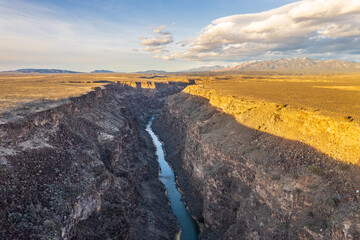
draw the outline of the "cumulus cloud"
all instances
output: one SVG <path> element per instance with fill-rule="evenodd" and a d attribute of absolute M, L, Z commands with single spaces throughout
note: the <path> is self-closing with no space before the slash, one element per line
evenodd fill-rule
<path fill-rule="evenodd" d="M 163 46 L 147 46 L 143 49 L 146 51 L 154 53 L 159 53 L 170 52 Z"/>
<path fill-rule="evenodd" d="M 173 34 L 166 30 L 165 31 L 166 25 L 161 25 L 154 29 L 153 31 L 156 35 L 157 36 L 149 37 L 140 37 L 141 42 L 140 44 L 145 47 L 144 48 L 145 51 L 154 53 L 156 54 L 168 52 L 168 51 L 165 46 L 174 42 L 172 35 Z"/>
<path fill-rule="evenodd" d="M 154 33 L 164 35 L 171 35 L 171 33 L 167 31 L 164 31 L 164 30 L 166 27 L 166 25 L 162 25 L 158 27 L 152 32 Z"/>
<path fill-rule="evenodd" d="M 169 44 L 173 42 L 173 40 L 172 35 L 168 34 L 169 35 L 165 35 L 148 38 L 146 37 L 142 37 L 141 40 L 142 40 L 140 44 L 144 46 L 160 46 Z"/>
<path fill-rule="evenodd" d="M 193 60 L 216 60 L 243 59 L 249 57 L 271 55 L 275 53 L 284 55 L 294 53 L 321 53 L 330 54 L 340 52 L 351 54 L 358 54 L 358 49 L 360 38 L 360 0 L 303 0 L 268 11 L 259 13 L 235 15 L 214 20 L 212 23 L 203 29 L 200 35 L 190 41 L 189 47 L 186 52 L 169 55 L 167 57 L 172 59 L 178 57 Z"/>

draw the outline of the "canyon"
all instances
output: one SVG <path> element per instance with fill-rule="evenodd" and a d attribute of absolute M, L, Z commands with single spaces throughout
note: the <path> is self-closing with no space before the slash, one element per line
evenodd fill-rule
<path fill-rule="evenodd" d="M 158 83 L 119 82 L 106 85 L 81 96 L 74 97 L 41 111 L 6 115 L 0 123 L 0 220 L 0 239 L 175 239 L 181 228 L 169 205 L 164 187 L 159 179 L 159 168 L 152 139 L 145 129 L 150 118 L 154 115 L 153 129 L 163 143 L 167 160 L 176 174 L 176 180 L 186 206 L 200 228 L 198 239 L 360 239 L 360 177 L 356 156 L 351 155 L 343 162 L 336 159 L 346 152 L 323 153 L 311 145 L 315 140 L 304 142 L 279 136 L 276 131 L 266 131 L 241 122 L 230 110 L 213 100 L 203 92 L 196 91 L 189 84 L 180 82 Z M 271 121 L 265 127 L 271 130 Z M 257 105 L 259 112 L 263 106 Z M 288 116 L 284 112 L 280 117 Z"/>
<path fill-rule="evenodd" d="M 345 165 L 301 142 L 286 139 L 239 124 L 234 117 L 209 104 L 208 99 L 183 92 L 170 97 L 153 126 L 161 139 L 166 139 L 165 146 L 169 161 L 177 173 L 180 187 L 185 193 L 184 197 L 192 214 L 201 228 L 199 239 L 360 239 L 359 179 L 359 167 L 355 165 Z"/>
<path fill-rule="evenodd" d="M 58 106 L 42 111 L 21 116 L 11 117 L 0 126 L 1 145 L 0 150 L 1 163 L 0 168 L 1 193 L 0 204 L 0 239 L 7 239 L 171 239 L 180 230 L 168 204 L 164 188 L 158 179 L 158 167 L 151 138 L 145 131 L 147 120 L 161 105 L 167 95 L 182 90 L 185 86 L 180 83 L 175 85 L 163 84 L 156 85 L 157 89 L 137 89 L 123 84 L 112 84 L 79 97 L 73 98 Z"/>

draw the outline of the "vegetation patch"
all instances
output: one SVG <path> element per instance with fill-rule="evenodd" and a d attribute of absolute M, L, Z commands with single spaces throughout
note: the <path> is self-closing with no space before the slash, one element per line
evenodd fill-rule
<path fill-rule="evenodd" d="M 270 178 L 274 181 L 277 181 L 281 179 L 281 176 L 277 174 L 272 175 L 272 178 Z"/>
<path fill-rule="evenodd" d="M 324 175 L 324 172 L 322 168 L 321 167 L 314 164 L 312 165 L 307 169 L 311 172 L 311 173 L 315 175 L 322 176 Z"/>
<path fill-rule="evenodd" d="M 334 196 L 330 198 L 328 198 L 326 202 L 328 206 L 334 207 L 334 208 L 338 206 L 340 202 L 340 198 L 335 196 Z"/>
<path fill-rule="evenodd" d="M 287 107 L 289 105 L 287 104 L 283 104 L 279 105 L 276 105 L 277 109 L 277 111 L 279 111 Z"/>
<path fill-rule="evenodd" d="M 345 165 L 340 165 L 339 168 L 341 171 L 347 171 L 350 167 L 351 166 L 347 165 L 343 164 Z"/>
<path fill-rule="evenodd" d="M 349 122 L 355 121 L 353 120 L 355 119 L 351 116 L 345 116 L 345 120 Z"/>

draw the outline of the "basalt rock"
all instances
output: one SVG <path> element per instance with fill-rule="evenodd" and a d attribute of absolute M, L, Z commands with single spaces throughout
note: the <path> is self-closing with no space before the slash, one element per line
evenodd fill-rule
<path fill-rule="evenodd" d="M 40 112 L 14 115 L 0 121 L 0 239 L 174 239 L 179 227 L 166 198 L 164 188 L 158 178 L 158 166 L 151 139 L 145 131 L 146 122 L 153 114 L 158 114 L 153 125 L 155 131 L 163 141 L 168 160 L 174 169 L 187 207 L 200 226 L 200 239 L 360 239 L 360 170 L 358 166 L 340 162 L 308 145 L 240 124 L 235 118 L 210 105 L 208 99 L 179 92 L 187 85 L 180 83 L 122 83 L 112 84 L 82 96 L 64 101 Z"/>
<path fill-rule="evenodd" d="M 303 143 L 289 140 L 247 127 L 238 123 L 235 118 L 211 106 L 209 100 L 182 92 L 169 97 L 161 113 L 154 122 L 154 129 L 164 141 L 167 157 L 178 176 L 178 183 L 184 194 L 184 199 L 190 211 L 201 227 L 200 239 L 343 239 L 360 239 L 360 211 L 359 202 L 360 170 L 358 166 L 341 163 Z"/>
<path fill-rule="evenodd" d="M 112 84 L 80 97 L 71 99 L 62 105 L 40 112 L 28 115 L 0 125 L 0 239 L 173 239 L 179 229 L 178 223 L 173 215 L 165 195 L 165 191 L 158 177 L 158 166 L 151 140 L 144 130 L 145 120 L 160 108 L 168 95 L 182 90 L 185 84 L 156 84 L 153 89 L 134 88 L 121 84 Z"/>

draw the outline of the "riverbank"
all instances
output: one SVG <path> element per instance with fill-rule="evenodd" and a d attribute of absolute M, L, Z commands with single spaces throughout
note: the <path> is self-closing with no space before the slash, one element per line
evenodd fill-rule
<path fill-rule="evenodd" d="M 157 158 L 160 168 L 159 178 L 164 185 L 166 189 L 166 194 L 171 206 L 173 212 L 181 226 L 181 230 L 179 238 L 181 240 L 197 240 L 197 226 L 185 206 L 180 192 L 177 187 L 175 174 L 165 159 L 165 155 L 161 141 L 158 139 L 157 135 L 152 131 L 152 125 L 155 117 L 152 117 L 147 125 L 146 130 L 150 135 L 156 148 L 156 152 Z"/>

